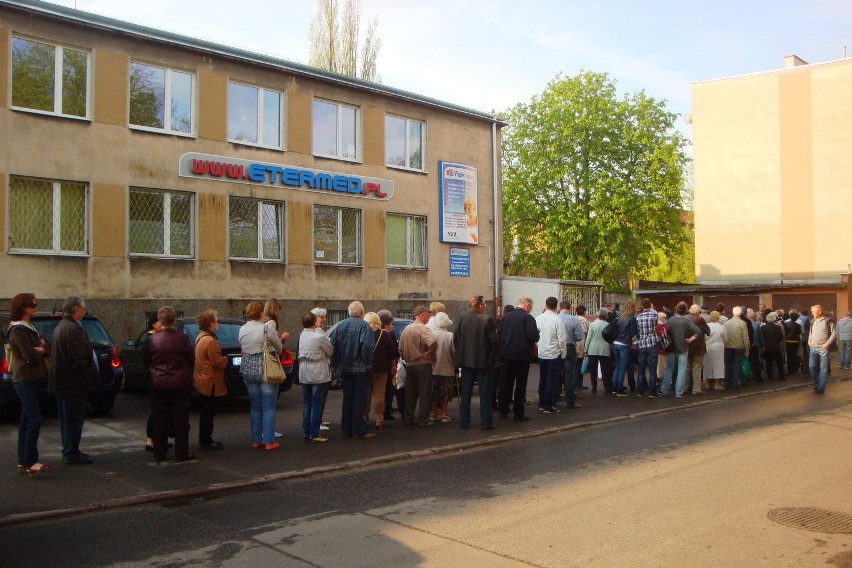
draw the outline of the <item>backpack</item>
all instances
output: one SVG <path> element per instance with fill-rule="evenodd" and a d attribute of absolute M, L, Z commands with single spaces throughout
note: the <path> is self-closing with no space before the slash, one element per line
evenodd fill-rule
<path fill-rule="evenodd" d="M 614 342 L 617 336 L 617 319 L 613 319 L 613 320 L 609 322 L 605 328 L 601 331 L 601 335 L 604 340 L 611 344 Z"/>
<path fill-rule="evenodd" d="M 659 343 L 661 348 L 668 353 L 674 351 L 674 345 L 670 330 L 666 324 L 663 334 L 659 336 Z"/>

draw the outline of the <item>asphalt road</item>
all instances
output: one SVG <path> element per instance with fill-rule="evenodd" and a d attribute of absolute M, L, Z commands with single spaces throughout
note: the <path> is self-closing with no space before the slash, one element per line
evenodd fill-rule
<path fill-rule="evenodd" d="M 833 382 L 824 397 L 813 395 L 809 389 L 781 391 L 694 407 L 684 411 L 647 416 L 436 457 L 264 485 L 239 493 L 0 527 L 0 566 L 444 566 L 852 566 L 852 535 L 817 533 L 780 525 L 767 519 L 768 510 L 784 506 L 820 507 L 852 515 L 852 483 L 849 476 L 852 451 L 852 381 Z"/>

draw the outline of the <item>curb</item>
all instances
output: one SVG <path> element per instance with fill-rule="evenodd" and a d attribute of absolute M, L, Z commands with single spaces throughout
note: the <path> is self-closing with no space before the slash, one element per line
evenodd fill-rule
<path fill-rule="evenodd" d="M 697 407 L 771 393 L 781 392 L 811 387 L 809 383 L 787 385 L 771 389 L 738 393 L 716 399 L 691 402 L 676 406 L 639 412 L 602 419 L 585 421 L 522 432 L 515 432 L 503 435 L 496 435 L 473 441 L 385 455 L 293 471 L 272 474 L 230 482 L 204 485 L 189 488 L 156 492 L 107 500 L 73 507 L 16 514 L 0 517 L 0 527 L 53 519 L 149 504 L 196 499 L 211 495 L 230 493 L 275 482 L 307 478 L 312 476 L 364 468 L 404 460 L 414 460 L 498 445 L 522 439 L 536 438 L 599 425 L 607 425 L 625 421 L 687 410 Z M 829 382 L 851 381 L 852 377 L 829 378 Z"/>

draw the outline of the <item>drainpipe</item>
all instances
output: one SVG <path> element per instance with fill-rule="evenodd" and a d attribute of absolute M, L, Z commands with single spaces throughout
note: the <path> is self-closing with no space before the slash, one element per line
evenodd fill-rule
<path fill-rule="evenodd" d="M 495 320 L 501 309 L 501 300 L 500 277 L 502 273 L 502 247 L 499 246 L 501 235 L 500 223 L 499 222 L 502 203 L 499 197 L 498 187 L 499 185 L 498 177 L 499 173 L 499 168 L 497 144 L 497 123 L 496 120 L 492 123 L 492 169 L 493 216 L 494 244 L 493 250 L 494 284 L 494 298 Z"/>

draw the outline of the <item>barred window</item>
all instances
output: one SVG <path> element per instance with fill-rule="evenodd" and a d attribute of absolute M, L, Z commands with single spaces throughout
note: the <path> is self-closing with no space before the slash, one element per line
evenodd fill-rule
<path fill-rule="evenodd" d="M 387 115 L 385 119 L 385 143 L 386 165 L 394 166 L 423 171 L 423 142 L 424 122 Z"/>
<path fill-rule="evenodd" d="M 90 57 L 88 52 L 21 38 L 12 37 L 12 107 L 20 108 L 64 116 L 77 117 L 88 117 L 88 104 Z"/>
<path fill-rule="evenodd" d="M 316 263 L 360 265 L 361 211 L 357 210 L 323 206 L 314 206 L 314 259 Z"/>
<path fill-rule="evenodd" d="M 283 260 L 284 241 L 283 202 L 244 198 L 232 197 L 229 200 L 229 226 L 230 258 L 240 260 L 277 261 Z"/>
<path fill-rule="evenodd" d="M 76 182 L 41 180 L 12 176 L 10 180 L 9 203 L 9 252 L 29 253 L 37 252 L 61 254 L 87 254 L 88 241 L 87 232 L 87 184 Z"/>
<path fill-rule="evenodd" d="M 426 231 L 426 217 L 391 214 L 387 214 L 385 220 L 386 256 L 387 266 L 402 268 L 427 268 Z"/>
<path fill-rule="evenodd" d="M 194 76 L 190 73 L 134 62 L 130 66 L 129 88 L 130 96 L 129 122 L 131 126 L 180 134 L 192 134 L 193 127 Z"/>
<path fill-rule="evenodd" d="M 348 310 L 327 310 L 326 331 L 332 327 L 338 323 L 348 318 Z"/>
<path fill-rule="evenodd" d="M 191 257 L 193 253 L 193 195 L 188 193 L 138 188 L 131 187 L 129 193 L 129 220 L 128 224 L 129 254 L 137 256 Z"/>

